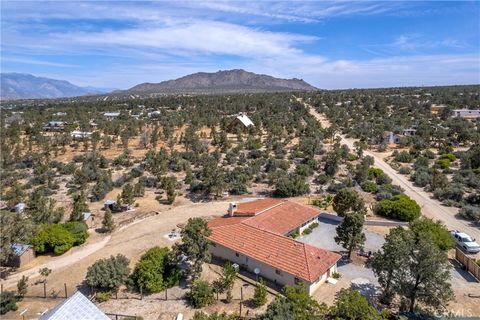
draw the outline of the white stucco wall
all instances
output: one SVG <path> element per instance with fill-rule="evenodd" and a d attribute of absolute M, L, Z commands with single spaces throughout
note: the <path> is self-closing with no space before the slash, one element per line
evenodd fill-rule
<path fill-rule="evenodd" d="M 262 277 L 281 285 L 295 285 L 295 276 L 286 272 L 279 270 L 278 274 L 275 268 L 257 260 L 239 253 L 237 257 L 235 252 L 219 244 L 215 244 L 215 246 L 210 246 L 211 255 L 230 261 L 239 265 L 253 274 L 255 268 L 259 268 L 260 272 L 259 277 Z M 308 282 L 302 279 L 298 279 L 303 282 L 307 291 L 311 294 L 323 283 L 327 280 L 327 272 L 319 278 L 319 280 L 313 283 Z M 336 269 L 336 266 L 331 267 Z"/>

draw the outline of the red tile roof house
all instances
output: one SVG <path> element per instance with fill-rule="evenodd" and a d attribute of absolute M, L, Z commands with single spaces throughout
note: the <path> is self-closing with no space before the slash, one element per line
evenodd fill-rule
<path fill-rule="evenodd" d="M 285 200 L 268 198 L 239 204 L 231 203 L 227 215 L 223 217 L 211 220 L 208 224 L 212 231 L 210 238 L 212 243 L 210 250 L 212 255 L 236 263 L 252 273 L 257 267 L 260 271 L 259 276 L 263 277 L 281 285 L 293 285 L 303 283 L 310 295 L 329 277 L 336 271 L 337 263 L 341 256 L 333 252 L 305 244 L 288 236 L 294 233 L 302 231 L 312 223 L 318 220 L 319 211 L 310 207 Z"/>

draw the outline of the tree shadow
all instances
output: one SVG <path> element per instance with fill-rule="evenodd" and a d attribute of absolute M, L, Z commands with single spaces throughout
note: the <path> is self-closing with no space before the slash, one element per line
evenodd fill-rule
<path fill-rule="evenodd" d="M 453 266 L 454 267 L 454 271 L 452 270 L 453 272 L 457 272 L 466 282 L 472 283 L 479 282 L 472 274 L 468 272 L 465 267 L 456 260 L 454 259 L 449 259 L 450 262 Z"/>

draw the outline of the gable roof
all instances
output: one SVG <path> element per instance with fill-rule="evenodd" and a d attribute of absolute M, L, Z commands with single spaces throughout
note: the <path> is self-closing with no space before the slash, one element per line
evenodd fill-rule
<path fill-rule="evenodd" d="M 241 114 L 237 116 L 236 119 L 238 119 L 245 127 L 254 126 L 254 124 L 248 116 L 244 114 Z"/>
<path fill-rule="evenodd" d="M 289 201 L 269 198 L 250 202 L 238 204 L 237 209 L 233 216 L 227 215 L 223 217 L 214 219 L 207 223 L 213 232 L 209 238 L 213 242 L 219 244 L 232 250 L 238 252 L 302 279 L 313 282 L 323 274 L 341 258 L 338 254 L 306 244 L 285 236 L 289 232 L 299 227 L 304 223 L 318 216 L 320 212 L 313 208 Z"/>
<path fill-rule="evenodd" d="M 265 230 L 261 230 L 243 223 L 239 223 L 217 227 L 212 227 L 212 235 L 208 238 L 212 241 L 230 249 L 267 264 L 275 268 L 310 282 L 314 282 L 341 258 L 338 254 L 306 244 L 276 233 Z"/>
<path fill-rule="evenodd" d="M 77 291 L 74 295 L 70 297 L 40 317 L 40 320 L 76 320 L 80 319 L 91 320 L 109 320 L 111 319 L 107 316 L 96 306 L 79 291 Z"/>

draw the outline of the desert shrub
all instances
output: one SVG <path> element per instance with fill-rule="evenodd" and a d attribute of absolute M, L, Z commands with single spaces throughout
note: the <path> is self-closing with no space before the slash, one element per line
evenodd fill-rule
<path fill-rule="evenodd" d="M 97 260 L 93 265 L 88 268 L 86 278 L 87 284 L 95 288 L 103 290 L 115 290 L 121 285 L 125 283 L 130 272 L 129 261 L 124 255 L 119 254 L 116 256 L 112 256 L 108 258 Z"/>
<path fill-rule="evenodd" d="M 111 297 L 112 296 L 112 292 L 110 291 L 98 291 L 97 293 L 96 291 L 95 297 L 96 301 L 100 302 L 104 302 L 108 301 Z"/>
<path fill-rule="evenodd" d="M 186 295 L 191 302 L 194 308 L 202 308 L 206 306 L 214 303 L 214 291 L 212 286 L 206 281 L 198 280 L 192 286 L 190 292 Z"/>
<path fill-rule="evenodd" d="M 302 235 L 307 235 L 311 233 L 313 231 L 309 228 L 307 228 L 303 230 Z"/>
<path fill-rule="evenodd" d="M 457 202 L 461 202 L 463 198 L 464 190 L 463 186 L 460 184 L 451 184 L 446 187 L 446 188 L 434 190 L 434 197 L 442 201 L 447 200 L 451 200 Z"/>
<path fill-rule="evenodd" d="M 419 217 L 421 213 L 421 209 L 419 205 L 414 200 L 403 194 L 397 195 L 389 199 L 381 200 L 383 201 L 378 202 L 374 208 L 374 213 L 387 217 L 404 221 L 411 221 Z"/>
<path fill-rule="evenodd" d="M 309 166 L 305 164 L 300 164 L 296 166 L 296 174 L 301 176 L 306 177 L 313 175 L 314 172 L 312 168 Z"/>
<path fill-rule="evenodd" d="M 410 174 L 411 172 L 411 168 L 407 166 L 403 166 L 399 169 L 399 173 L 405 175 Z"/>
<path fill-rule="evenodd" d="M 372 167 L 368 169 L 368 177 L 373 180 L 379 177 L 384 174 L 383 170 L 379 168 L 373 167 Z"/>
<path fill-rule="evenodd" d="M 455 161 L 456 160 L 456 156 L 455 155 L 451 153 L 446 153 L 448 154 L 442 154 L 440 157 L 440 159 L 447 159 L 451 162 Z"/>
<path fill-rule="evenodd" d="M 435 153 L 432 151 L 428 149 L 424 151 L 423 154 L 426 158 L 430 159 L 434 159 L 435 157 Z"/>
<path fill-rule="evenodd" d="M 363 191 L 371 193 L 375 193 L 377 190 L 377 184 L 375 182 L 371 181 L 366 181 L 360 185 Z"/>
<path fill-rule="evenodd" d="M 323 185 L 329 181 L 330 179 L 330 177 L 322 173 L 317 176 L 316 175 L 315 182 L 316 183 L 322 185 Z"/>
<path fill-rule="evenodd" d="M 406 151 L 402 151 L 395 154 L 394 157 L 395 161 L 402 163 L 409 163 L 413 161 L 414 157 L 413 155 Z"/>
<path fill-rule="evenodd" d="M 66 229 L 64 225 L 58 224 L 45 224 L 40 226 L 35 236 L 31 239 L 31 243 L 34 248 L 35 252 L 42 254 L 52 252 L 58 255 L 62 254 L 70 249 L 74 245 L 75 241 L 75 237 L 70 231 Z"/>
<path fill-rule="evenodd" d="M 424 168 L 420 168 L 414 172 L 411 177 L 411 179 L 414 183 L 416 186 L 423 187 L 428 186 L 431 180 L 432 180 L 432 176 L 428 169 Z"/>
<path fill-rule="evenodd" d="M 436 163 L 437 166 L 442 169 L 449 169 L 451 164 L 451 161 L 448 159 L 439 159 L 441 160 L 437 160 Z"/>
<path fill-rule="evenodd" d="M 464 206 L 459 210 L 459 214 L 461 217 L 471 221 L 480 222 L 480 208 L 478 207 L 470 206 L 466 205 L 468 206 Z"/>

